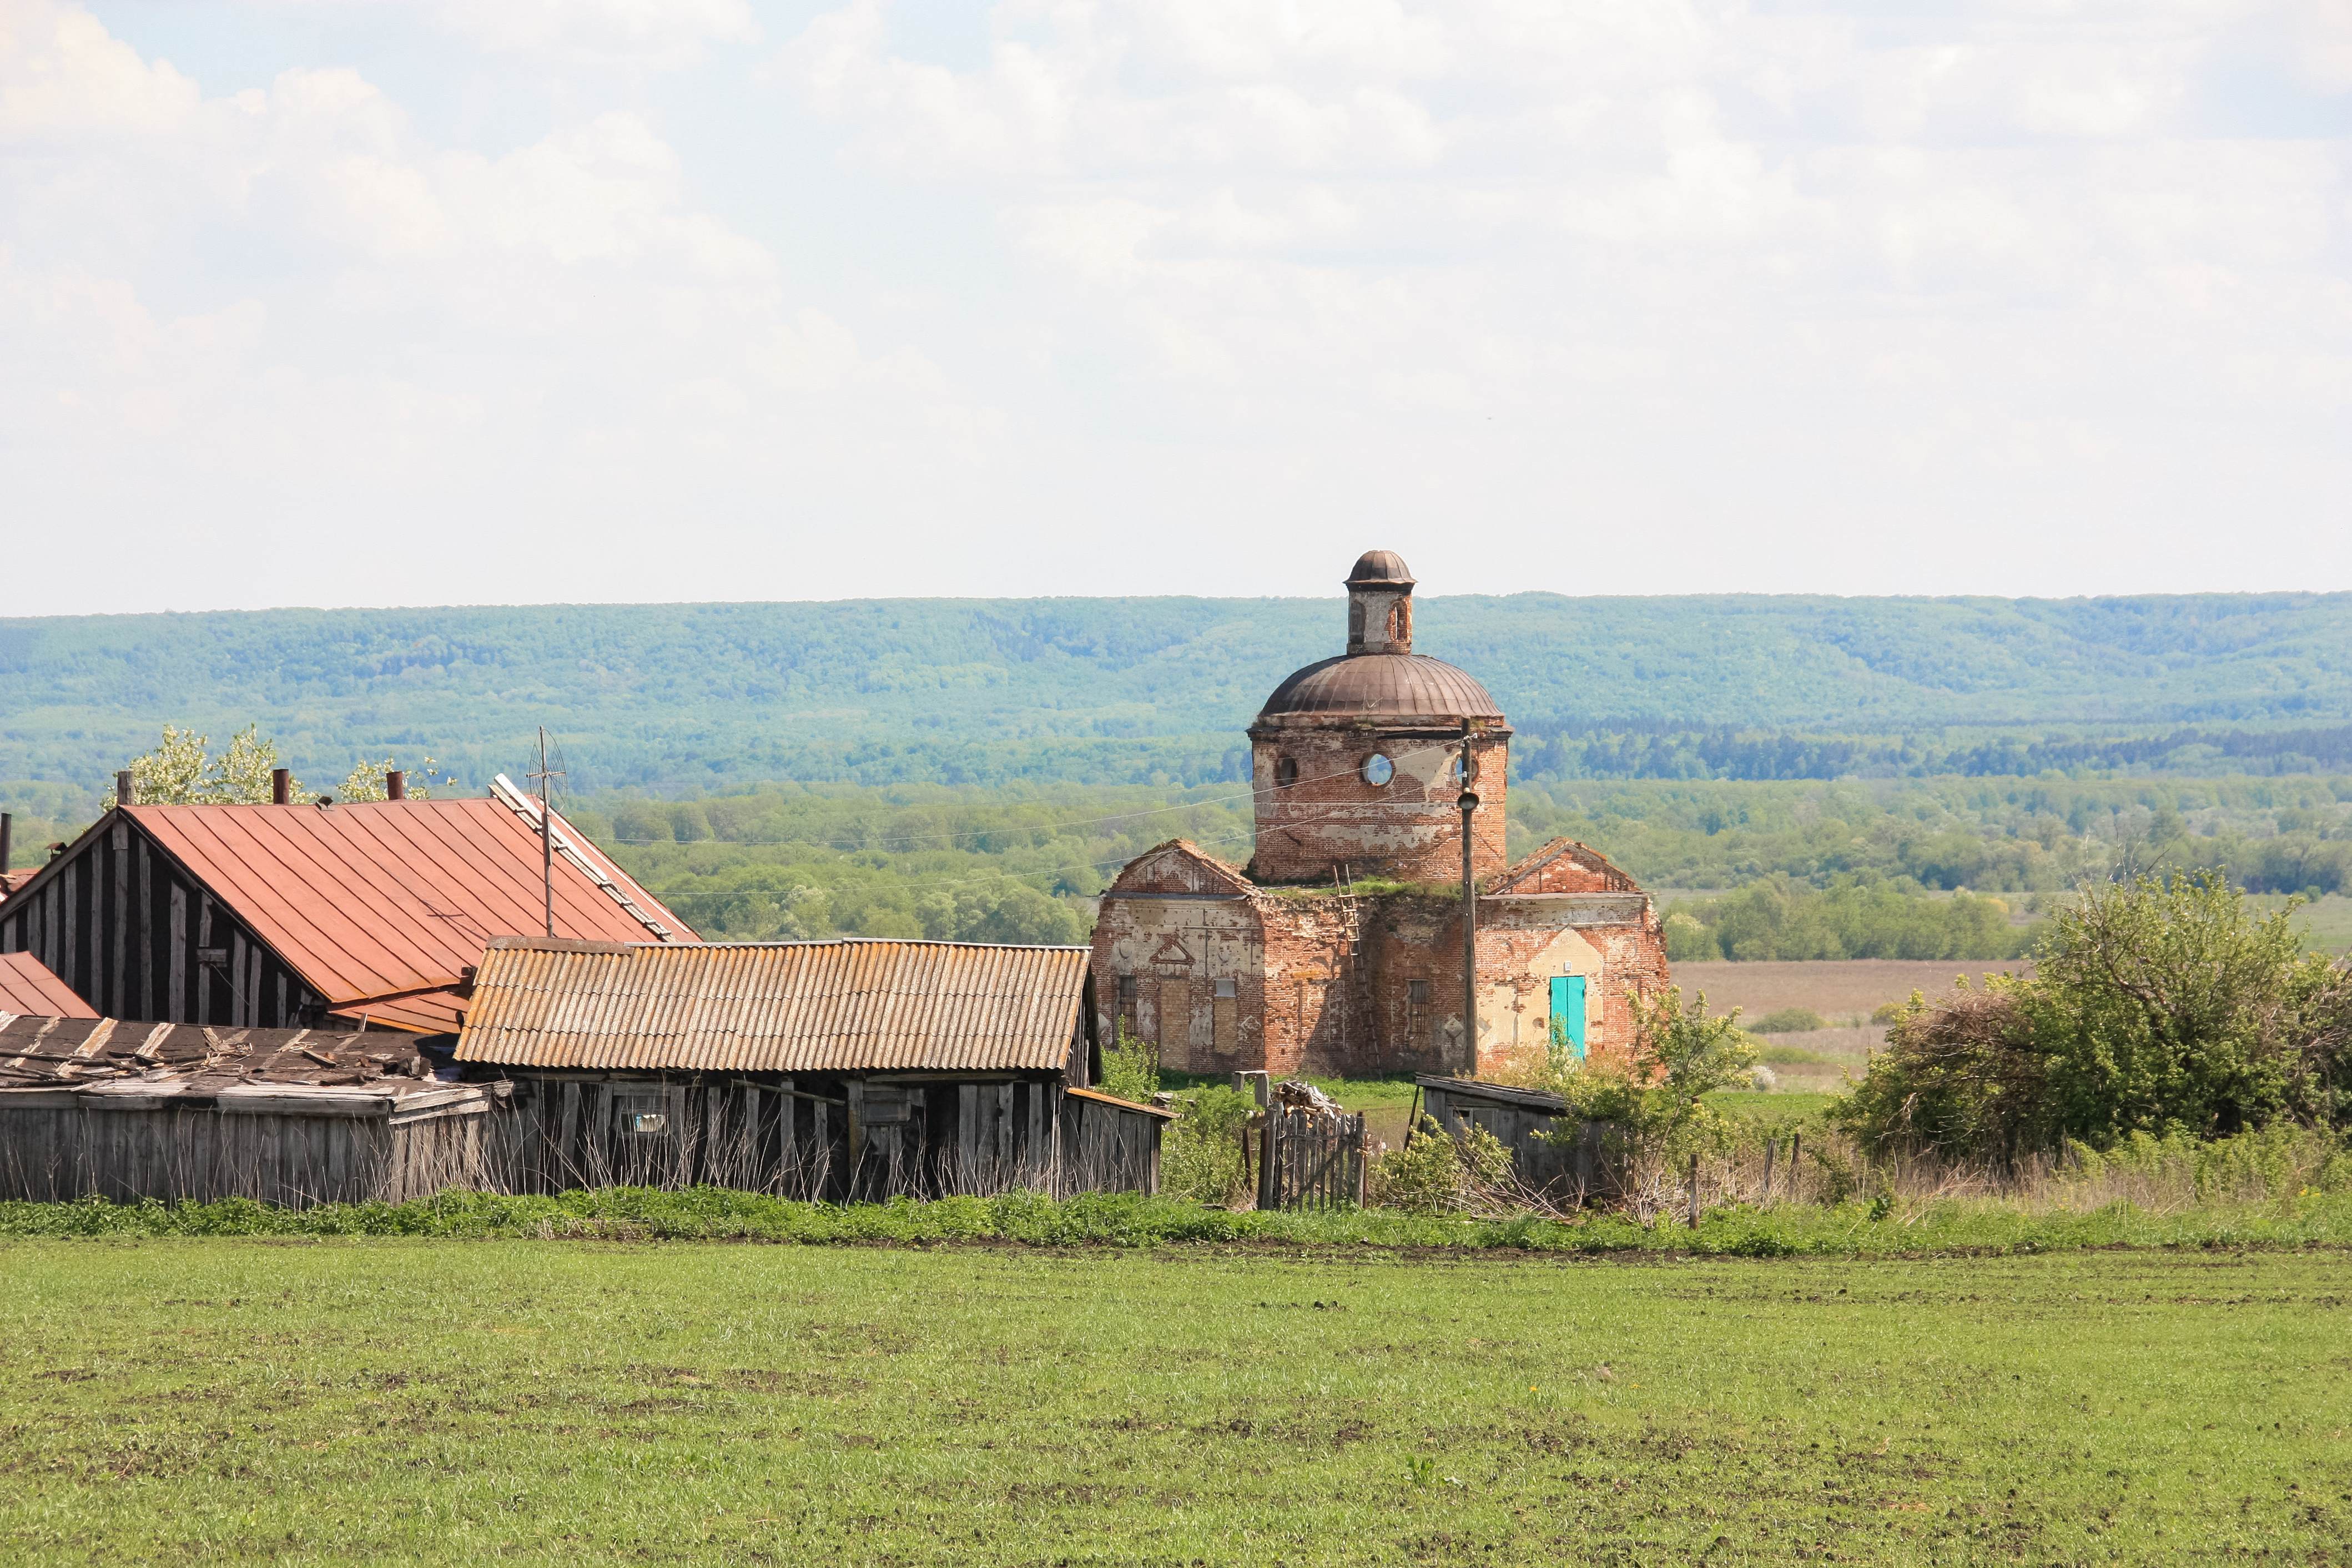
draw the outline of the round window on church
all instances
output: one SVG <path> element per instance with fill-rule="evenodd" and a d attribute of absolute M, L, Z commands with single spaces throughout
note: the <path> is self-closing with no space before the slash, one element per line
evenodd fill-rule
<path fill-rule="evenodd" d="M 1375 753 L 1366 759 L 1361 768 L 1361 776 L 1367 783 L 1377 788 L 1386 786 L 1394 777 L 1394 768 L 1391 759 L 1384 755 Z"/>

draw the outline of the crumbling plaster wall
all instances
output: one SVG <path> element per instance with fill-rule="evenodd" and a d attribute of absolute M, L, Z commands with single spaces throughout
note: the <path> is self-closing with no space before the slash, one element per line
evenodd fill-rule
<path fill-rule="evenodd" d="M 1181 1071 L 1219 1072 L 1260 1067 L 1265 1052 L 1263 1020 L 1267 1017 L 1263 926 L 1249 886 L 1228 869 L 1176 848 L 1162 847 L 1129 864 L 1102 898 L 1092 945 L 1098 1029 L 1106 1040 L 1123 1024 L 1137 1037 L 1158 1044 L 1163 1067 Z M 1229 996 L 1219 997 L 1219 981 L 1228 982 Z"/>
<path fill-rule="evenodd" d="M 1180 852 L 1156 852 L 1131 865 L 1103 900 L 1092 959 L 1105 1035 L 1123 1021 L 1140 1038 L 1158 1042 L 1166 1068 L 1204 1073 L 1262 1068 L 1280 1075 L 1413 1071 L 1488 1073 L 1548 1038 L 1550 977 L 1585 975 L 1588 1051 L 1603 1055 L 1628 1048 L 1633 1019 L 1628 988 L 1649 993 L 1667 983 L 1663 935 L 1648 900 L 1597 856 L 1538 870 L 1530 883 L 1605 885 L 1609 891 L 1486 894 L 1479 903 L 1480 1031 L 1475 1058 L 1463 1041 L 1460 901 L 1436 894 L 1286 894 L 1255 889 L 1228 870 Z M 1217 997 L 1217 981 L 1230 981 L 1231 997 Z"/>

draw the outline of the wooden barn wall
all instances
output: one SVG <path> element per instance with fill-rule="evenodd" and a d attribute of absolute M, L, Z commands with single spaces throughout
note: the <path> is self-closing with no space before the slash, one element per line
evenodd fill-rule
<path fill-rule="evenodd" d="M 1055 1190 L 1057 1196 L 1086 1192 L 1135 1191 L 1150 1195 L 1159 1192 L 1160 1178 L 1160 1145 L 1164 1121 L 1145 1112 L 1086 1099 L 1065 1099 L 1061 1145 L 1062 1166 Z"/>
<path fill-rule="evenodd" d="M 1158 1190 L 1160 1119 L 1065 1095 L 1060 1083 L 1038 1080 L 910 1081 L 867 1078 L 827 1082 L 549 1074 L 516 1077 L 513 1117 L 500 1120 L 494 1162 L 514 1191 L 541 1192 L 622 1185 L 675 1188 L 709 1185 L 817 1201 L 1034 1191 Z"/>
<path fill-rule="evenodd" d="M 118 817 L 68 858 L 43 885 L 0 903 L 0 952 L 30 952 L 101 1015 L 121 1019 L 243 1027 L 289 1028 L 317 1025 L 326 1004 L 205 888 L 188 876 L 127 818 Z"/>
<path fill-rule="evenodd" d="M 222 1113 L 207 1106 L 131 1109 L 99 1108 L 70 1094 L 31 1092 L 0 1101 L 0 1198 L 60 1202 L 95 1194 L 116 1201 L 247 1198 L 289 1207 L 374 1200 L 399 1202 L 444 1190 L 493 1186 L 484 1130 L 494 1118 L 480 1107 L 439 1111 L 408 1118 Z"/>

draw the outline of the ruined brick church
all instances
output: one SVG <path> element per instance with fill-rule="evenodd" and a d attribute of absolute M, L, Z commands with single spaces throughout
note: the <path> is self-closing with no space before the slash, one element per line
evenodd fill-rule
<path fill-rule="evenodd" d="M 1372 550 L 1349 573 L 1347 653 L 1297 671 L 1276 688 L 1251 726 L 1255 802 L 1255 856 L 1238 869 L 1179 839 L 1129 862 L 1102 897 L 1091 959 L 1103 1033 L 1118 1025 L 1158 1046 L 1163 1067 L 1193 1073 L 1262 1069 L 1280 1074 L 1418 1071 L 1477 1074 L 1554 1036 L 1580 1054 L 1624 1050 L 1633 1022 L 1629 991 L 1652 992 L 1667 982 L 1663 933 L 1648 895 L 1598 852 L 1561 838 L 1507 865 L 1505 852 L 1509 725 L 1480 682 L 1452 664 L 1412 652 L 1412 578 L 1396 553 Z M 1465 1028 L 1463 839 L 1467 821 L 1475 885 L 1475 1027 Z M 1458 807 L 1466 782 L 1479 802 L 1466 817 Z"/>

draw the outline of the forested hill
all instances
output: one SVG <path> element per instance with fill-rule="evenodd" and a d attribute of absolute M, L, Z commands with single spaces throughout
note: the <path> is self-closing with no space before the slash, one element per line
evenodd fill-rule
<path fill-rule="evenodd" d="M 257 718 L 309 777 L 337 777 L 361 755 L 435 753 L 468 781 L 521 765 L 537 724 L 560 737 L 576 789 L 627 783 L 714 784 L 746 779 L 1147 781 L 1237 775 L 1244 725 L 1283 674 L 1342 646 L 1344 601 L 1327 600 L 1087 599 L 267 612 L 0 620 L 0 779 L 100 780 L 170 720 L 226 733 Z M 2112 758 L 2107 741 L 2134 734 L 2144 763 L 2175 754 L 2339 759 L 2352 719 L 2352 595 L 2185 596 L 2058 601 L 1785 597 L 1564 598 L 1431 597 L 1419 604 L 1418 645 L 1481 676 L 1520 728 L 1530 771 L 1797 775 L 1930 768 L 1997 755 L 2009 768 Z"/>

